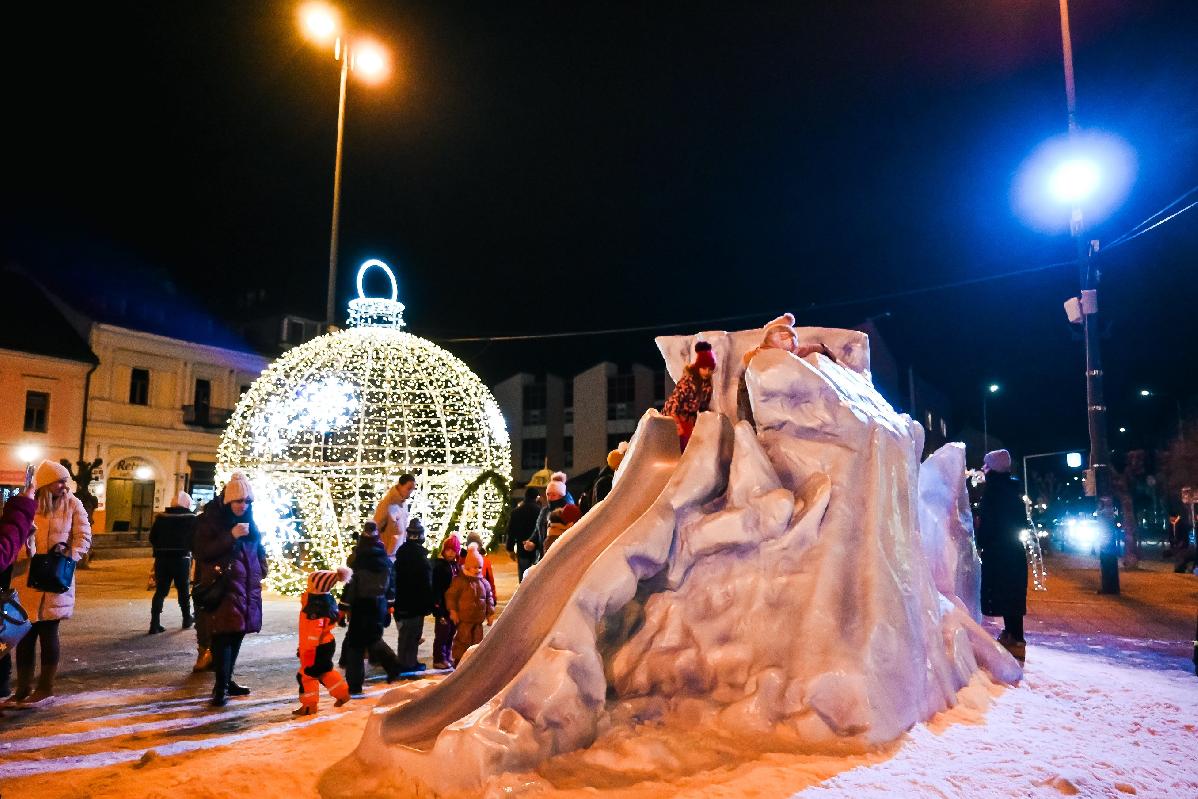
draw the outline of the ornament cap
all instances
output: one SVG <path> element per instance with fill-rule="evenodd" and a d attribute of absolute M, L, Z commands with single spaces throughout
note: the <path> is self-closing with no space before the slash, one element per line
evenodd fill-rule
<path fill-rule="evenodd" d="M 350 327 L 402 327 L 406 324 L 403 319 L 404 304 L 398 301 L 398 286 L 396 277 L 390 266 L 380 259 L 369 259 L 360 266 L 357 276 L 358 297 L 349 302 L 349 316 L 348 323 Z M 390 298 L 382 297 L 366 297 L 364 279 L 366 272 L 372 268 L 378 268 L 383 270 L 390 282 L 391 294 Z"/>

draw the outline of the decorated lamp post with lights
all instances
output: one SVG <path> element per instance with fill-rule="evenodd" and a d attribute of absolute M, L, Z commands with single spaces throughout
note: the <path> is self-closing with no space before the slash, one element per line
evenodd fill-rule
<path fill-rule="evenodd" d="M 364 522 L 372 517 L 377 500 L 402 473 L 414 473 L 419 489 L 413 500 L 412 515 L 423 517 L 431 549 L 438 549 L 453 516 L 454 528 L 478 530 L 487 541 L 502 517 L 511 466 L 509 437 L 498 405 L 485 384 L 458 358 L 430 341 L 403 331 L 403 310 L 394 273 L 382 260 L 365 261 L 358 273 L 358 298 L 349 302 L 349 326 L 291 349 L 267 368 L 240 400 L 219 446 L 217 472 L 222 483 L 234 469 L 245 471 L 255 489 L 254 513 L 274 565 L 269 579 L 273 588 L 290 594 L 301 591 L 307 571 L 342 564 Z M 389 297 L 366 297 L 364 279 L 371 268 L 383 271 L 389 282 Z"/>

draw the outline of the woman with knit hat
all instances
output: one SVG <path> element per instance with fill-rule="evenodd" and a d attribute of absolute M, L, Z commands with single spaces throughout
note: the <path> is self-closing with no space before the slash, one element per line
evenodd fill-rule
<path fill-rule="evenodd" d="M 712 376 L 716 365 L 711 346 L 708 342 L 700 341 L 695 344 L 695 360 L 685 368 L 684 372 L 664 406 L 662 413 L 675 419 L 679 434 L 681 449 L 685 450 L 696 423 L 698 414 L 708 410 L 713 390 Z"/>
<path fill-rule="evenodd" d="M 22 603 L 33 624 L 31 630 L 18 645 L 16 655 L 17 685 L 13 700 L 35 705 L 54 695 L 54 682 L 60 658 L 59 622 L 72 616 L 75 596 L 75 582 L 73 578 L 69 587 L 64 593 L 41 592 L 31 588 L 21 588 Z M 69 491 L 69 471 L 60 464 L 46 460 L 41 463 L 34 474 L 36 508 L 32 552 L 26 549 L 26 555 L 43 554 L 58 549 L 78 563 L 91 547 L 91 528 L 82 502 Z M 36 648 L 40 643 L 40 671 L 33 689 Z"/>
<path fill-rule="evenodd" d="M 194 547 L 200 584 L 215 578 L 220 574 L 225 586 L 219 605 L 208 616 L 215 678 L 211 704 L 216 707 L 225 706 L 228 696 L 247 696 L 251 690 L 233 681 L 233 674 L 241 645 L 246 634 L 260 632 L 262 625 L 262 598 L 261 583 L 267 572 L 266 554 L 259 531 L 252 517 L 253 489 L 244 474 L 235 471 L 224 487 L 221 495 L 206 505 L 197 524 Z"/>

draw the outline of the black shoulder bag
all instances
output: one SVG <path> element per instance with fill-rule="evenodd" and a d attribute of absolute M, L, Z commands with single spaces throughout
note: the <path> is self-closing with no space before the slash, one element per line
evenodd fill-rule
<path fill-rule="evenodd" d="M 35 590 L 58 594 L 64 593 L 71 588 L 77 563 L 66 554 L 66 547 L 64 543 L 57 543 L 49 552 L 32 556 L 27 579 L 27 585 Z"/>

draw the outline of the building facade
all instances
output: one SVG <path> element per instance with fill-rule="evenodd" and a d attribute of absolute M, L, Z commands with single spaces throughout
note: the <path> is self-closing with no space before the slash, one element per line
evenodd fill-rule
<path fill-rule="evenodd" d="M 94 526 L 97 531 L 146 530 L 155 511 L 166 507 L 180 490 L 188 490 L 199 503 L 214 496 L 216 453 L 220 435 L 240 396 L 267 365 L 267 359 L 256 354 L 193 343 L 105 324 L 94 324 L 89 342 L 100 363 L 90 381 L 83 451 L 85 459 L 103 458 L 102 479 L 93 483 L 92 492 L 100 499 Z"/>
<path fill-rule="evenodd" d="M 610 450 L 630 438 L 641 415 L 651 406 L 660 409 L 673 386 L 664 371 L 655 371 L 639 364 L 624 367 L 604 361 L 572 377 L 543 374 L 518 373 L 493 386 L 492 391 L 503 412 L 511 438 L 514 475 L 519 482 L 527 483 L 534 473 L 545 467 L 563 470 L 572 475 L 600 469 Z"/>

